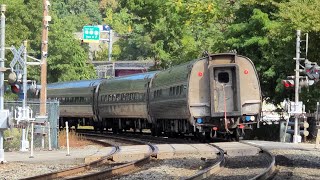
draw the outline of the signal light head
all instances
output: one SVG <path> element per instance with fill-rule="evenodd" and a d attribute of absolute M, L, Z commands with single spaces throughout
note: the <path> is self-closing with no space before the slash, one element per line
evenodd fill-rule
<path fill-rule="evenodd" d="M 20 93 L 20 86 L 17 84 L 12 84 L 11 87 L 12 94 L 13 93 L 17 94 Z"/>
<path fill-rule="evenodd" d="M 294 87 L 294 80 L 282 80 L 282 82 L 285 87 L 285 88 L 289 88 Z"/>

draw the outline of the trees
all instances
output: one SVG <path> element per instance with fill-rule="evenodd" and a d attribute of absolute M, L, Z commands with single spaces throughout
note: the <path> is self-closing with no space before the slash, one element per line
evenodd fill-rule
<path fill-rule="evenodd" d="M 310 39 L 308 59 L 316 62 L 320 52 L 317 45 L 320 40 L 319 35 L 320 28 L 319 24 L 320 18 L 319 12 L 320 2 L 313 0 L 306 1 L 302 0 L 245 0 L 241 1 L 209 0 L 165 0 L 87 0 L 83 1 L 71 0 L 50 0 L 52 5 L 51 15 L 53 20 L 50 24 L 49 35 L 49 45 L 48 70 L 57 76 L 49 76 L 49 82 L 88 78 L 94 76 L 93 68 L 86 64 L 87 54 L 85 45 L 81 45 L 74 37 L 73 33 L 80 30 L 84 25 L 101 23 L 110 25 L 121 38 L 113 46 L 113 57 L 122 60 L 154 59 L 164 68 L 200 57 L 204 51 L 214 53 L 235 50 L 240 54 L 247 56 L 252 59 L 257 68 L 264 96 L 274 103 L 282 101 L 287 95 L 281 84 L 281 80 L 294 73 L 294 63 L 292 59 L 295 55 L 295 32 L 298 28 L 304 33 L 308 32 Z M 37 0 L 0 0 L 3 3 L 8 4 L 7 19 L 7 44 L 19 46 L 23 39 L 29 39 L 30 45 L 27 52 L 32 52 L 35 57 L 40 58 L 42 7 Z M 318 85 L 309 88 L 309 93 L 301 94 L 302 99 L 316 100 Z M 38 72 L 32 72 L 34 68 L 29 72 L 38 78 Z M 9 53 L 7 59 L 11 59 Z"/>
<path fill-rule="evenodd" d="M 49 23 L 48 64 L 48 82 L 85 79 L 91 78 L 95 76 L 95 72 L 92 66 L 87 64 L 88 56 L 86 52 L 86 47 L 82 46 L 73 33 L 86 22 L 97 23 L 102 20 L 98 8 L 98 1 L 88 1 L 85 5 L 76 1 L 51 1 L 53 6 L 50 12 L 53 20 Z M 43 5 L 37 0 L 30 0 L 26 1 L 20 0 L 3 0 L 2 3 L 7 5 L 6 20 L 6 46 L 14 45 L 16 47 L 20 47 L 23 40 L 28 40 L 28 54 L 39 59 L 41 58 L 41 53 L 42 19 Z M 28 67 L 28 78 L 40 81 L 40 67 L 36 66 Z M 7 67 L 13 57 L 11 52 L 7 52 L 6 57 L 9 61 L 6 62 Z M 91 10 L 86 14 L 82 8 L 90 7 Z M 84 21 L 84 16 L 90 17 L 88 21 Z M 58 18 L 57 12 L 65 12 L 60 14 Z M 92 8 L 94 4 L 97 8 Z M 77 16 L 79 12 L 79 18 Z M 69 12 L 74 12 L 73 14 Z"/>
<path fill-rule="evenodd" d="M 124 1 L 120 0 L 118 9 L 111 8 L 107 11 L 105 21 L 111 24 L 114 29 L 121 35 L 125 37 L 118 43 L 121 49 L 121 53 L 119 58 L 129 57 L 131 59 L 139 59 L 139 57 L 152 58 L 160 62 L 164 68 L 172 65 L 181 63 L 192 59 L 201 56 L 203 52 L 207 50 L 211 51 L 218 51 L 217 42 L 222 39 L 222 34 L 221 30 L 226 27 L 226 22 L 232 18 L 228 11 L 223 11 L 228 9 L 229 4 L 222 0 L 218 0 L 213 2 L 208 0 L 200 1 L 181 1 L 169 0 L 165 2 L 159 0 L 145 1 L 134 0 Z M 130 28 L 133 31 L 125 31 Z"/>
<path fill-rule="evenodd" d="M 229 25 L 227 32 L 225 37 L 227 41 L 224 45 L 238 50 L 239 54 L 245 55 L 251 58 L 257 67 L 264 96 L 274 103 L 279 103 L 283 98 L 293 96 L 293 95 L 285 91 L 280 81 L 290 75 L 294 75 L 295 63 L 292 59 L 295 57 L 296 31 L 298 29 L 302 30 L 303 34 L 309 32 L 311 44 L 309 44 L 309 51 L 308 58 L 316 60 L 319 55 L 316 44 L 320 42 L 318 37 L 319 32 L 319 28 L 317 24 L 320 19 L 317 14 L 319 3 L 318 1 L 310 1 L 306 2 L 301 0 L 283 1 L 275 1 L 271 0 L 265 1 L 246 0 L 242 2 L 235 13 L 236 17 L 235 21 Z M 320 85 L 316 85 L 316 87 L 309 88 L 310 93 L 301 93 L 302 100 L 314 104 L 316 104 L 310 101 L 316 99 L 309 96 L 315 93 L 313 89 Z M 304 42 L 302 42 L 302 57 L 305 57 L 304 50 Z M 302 92 L 307 91 L 305 88 Z M 310 107 L 310 104 L 306 104 Z"/>
<path fill-rule="evenodd" d="M 274 103 L 278 103 L 288 96 L 281 84 L 281 80 L 294 73 L 294 63 L 292 59 L 295 55 L 295 29 L 300 29 L 304 32 L 309 32 L 310 40 L 308 58 L 316 60 L 319 55 L 318 46 L 319 24 L 320 18 L 318 13 L 320 5 L 318 1 L 314 0 L 309 1 L 297 0 L 284 1 L 280 0 L 252 0 L 234 1 L 216 0 L 212 1 L 206 0 L 199 1 L 169 0 L 164 2 L 159 0 L 118 0 L 118 7 L 106 8 L 105 22 L 111 25 L 123 38 L 117 44 L 121 50 L 118 56 L 121 59 L 139 59 L 139 57 L 152 58 L 161 63 L 165 67 L 184 62 L 200 56 L 206 50 L 213 53 L 218 52 L 227 52 L 233 50 L 252 59 L 256 66 L 260 79 L 264 97 Z M 313 93 L 311 86 L 309 95 Z"/>

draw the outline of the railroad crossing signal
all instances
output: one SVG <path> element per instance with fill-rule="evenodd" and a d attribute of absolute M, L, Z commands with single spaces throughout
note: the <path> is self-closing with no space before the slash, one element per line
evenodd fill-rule
<path fill-rule="evenodd" d="M 83 42 L 97 42 L 97 44 L 100 40 L 100 28 L 97 26 L 84 26 L 83 29 Z"/>
<path fill-rule="evenodd" d="M 14 55 L 14 57 L 10 64 L 10 66 L 13 70 L 17 62 L 19 63 L 21 67 L 24 67 L 25 65 L 24 59 L 21 56 L 23 52 L 25 47 L 22 44 L 18 50 L 15 50 L 17 49 L 13 46 L 11 46 L 11 49 L 10 49 Z"/>
<path fill-rule="evenodd" d="M 285 88 L 293 88 L 294 86 L 294 80 L 290 79 L 291 80 L 282 80 L 282 82 Z"/>
<path fill-rule="evenodd" d="M 309 76 L 300 76 L 299 83 L 299 88 L 305 87 L 309 87 L 309 86 L 314 84 L 315 80 L 311 80 L 307 77 Z M 287 77 L 291 79 L 283 80 L 282 79 L 282 83 L 286 89 L 291 89 L 295 87 L 295 85 L 294 76 L 289 76 Z"/>
<path fill-rule="evenodd" d="M 317 64 L 316 62 L 311 62 L 307 60 L 305 62 L 305 67 L 304 69 L 306 74 L 309 78 L 310 79 L 317 81 L 319 81 L 319 78 L 320 68 Z"/>

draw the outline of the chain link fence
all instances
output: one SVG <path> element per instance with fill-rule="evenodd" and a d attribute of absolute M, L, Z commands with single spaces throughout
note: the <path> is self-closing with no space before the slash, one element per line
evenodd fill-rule
<path fill-rule="evenodd" d="M 58 149 L 59 145 L 58 143 L 59 121 L 59 102 L 57 101 L 47 101 L 46 110 L 48 118 L 47 122 L 49 122 L 50 123 L 37 122 L 37 118 L 35 121 L 34 130 L 34 145 L 33 145 L 35 150 L 40 149 L 47 148 L 49 147 L 49 143 L 48 136 L 50 131 L 50 134 L 51 148 L 56 149 Z M 4 103 L 4 108 L 10 110 L 14 115 L 14 110 L 18 107 L 22 107 L 22 101 L 8 101 Z M 40 102 L 38 101 L 28 101 L 27 104 L 31 110 L 32 109 L 35 118 L 38 114 L 39 116 L 40 108 Z M 27 132 L 27 138 L 31 143 L 31 123 L 27 123 L 23 124 L 15 124 L 15 128 L 22 129 L 20 128 L 25 128 Z"/>

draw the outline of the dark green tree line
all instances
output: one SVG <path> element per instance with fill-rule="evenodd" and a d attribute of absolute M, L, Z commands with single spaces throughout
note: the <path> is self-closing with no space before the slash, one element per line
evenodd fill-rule
<path fill-rule="evenodd" d="M 212 53 L 225 52 L 236 50 L 239 54 L 247 56 L 255 63 L 259 76 L 264 98 L 274 103 L 278 103 L 285 98 L 293 95 L 284 90 L 281 80 L 294 73 L 294 65 L 296 30 L 300 29 L 303 33 L 309 33 L 310 40 L 308 59 L 312 61 L 318 61 L 319 53 L 317 44 L 319 43 L 319 2 L 315 0 L 257 0 L 227 1 L 217 0 L 211 1 L 203 0 L 199 1 L 171 0 L 164 1 L 156 0 L 119 0 L 116 7 L 106 6 L 105 11 L 105 23 L 111 24 L 116 31 L 124 37 L 117 44 L 120 48 L 117 57 L 121 59 L 127 59 L 152 58 L 160 62 L 163 67 L 171 66 L 201 56 L 202 52 L 206 50 Z M 318 100 L 318 84 L 310 87 L 308 93 L 304 93 L 307 89 L 302 89 L 301 98 L 311 104 Z"/>

